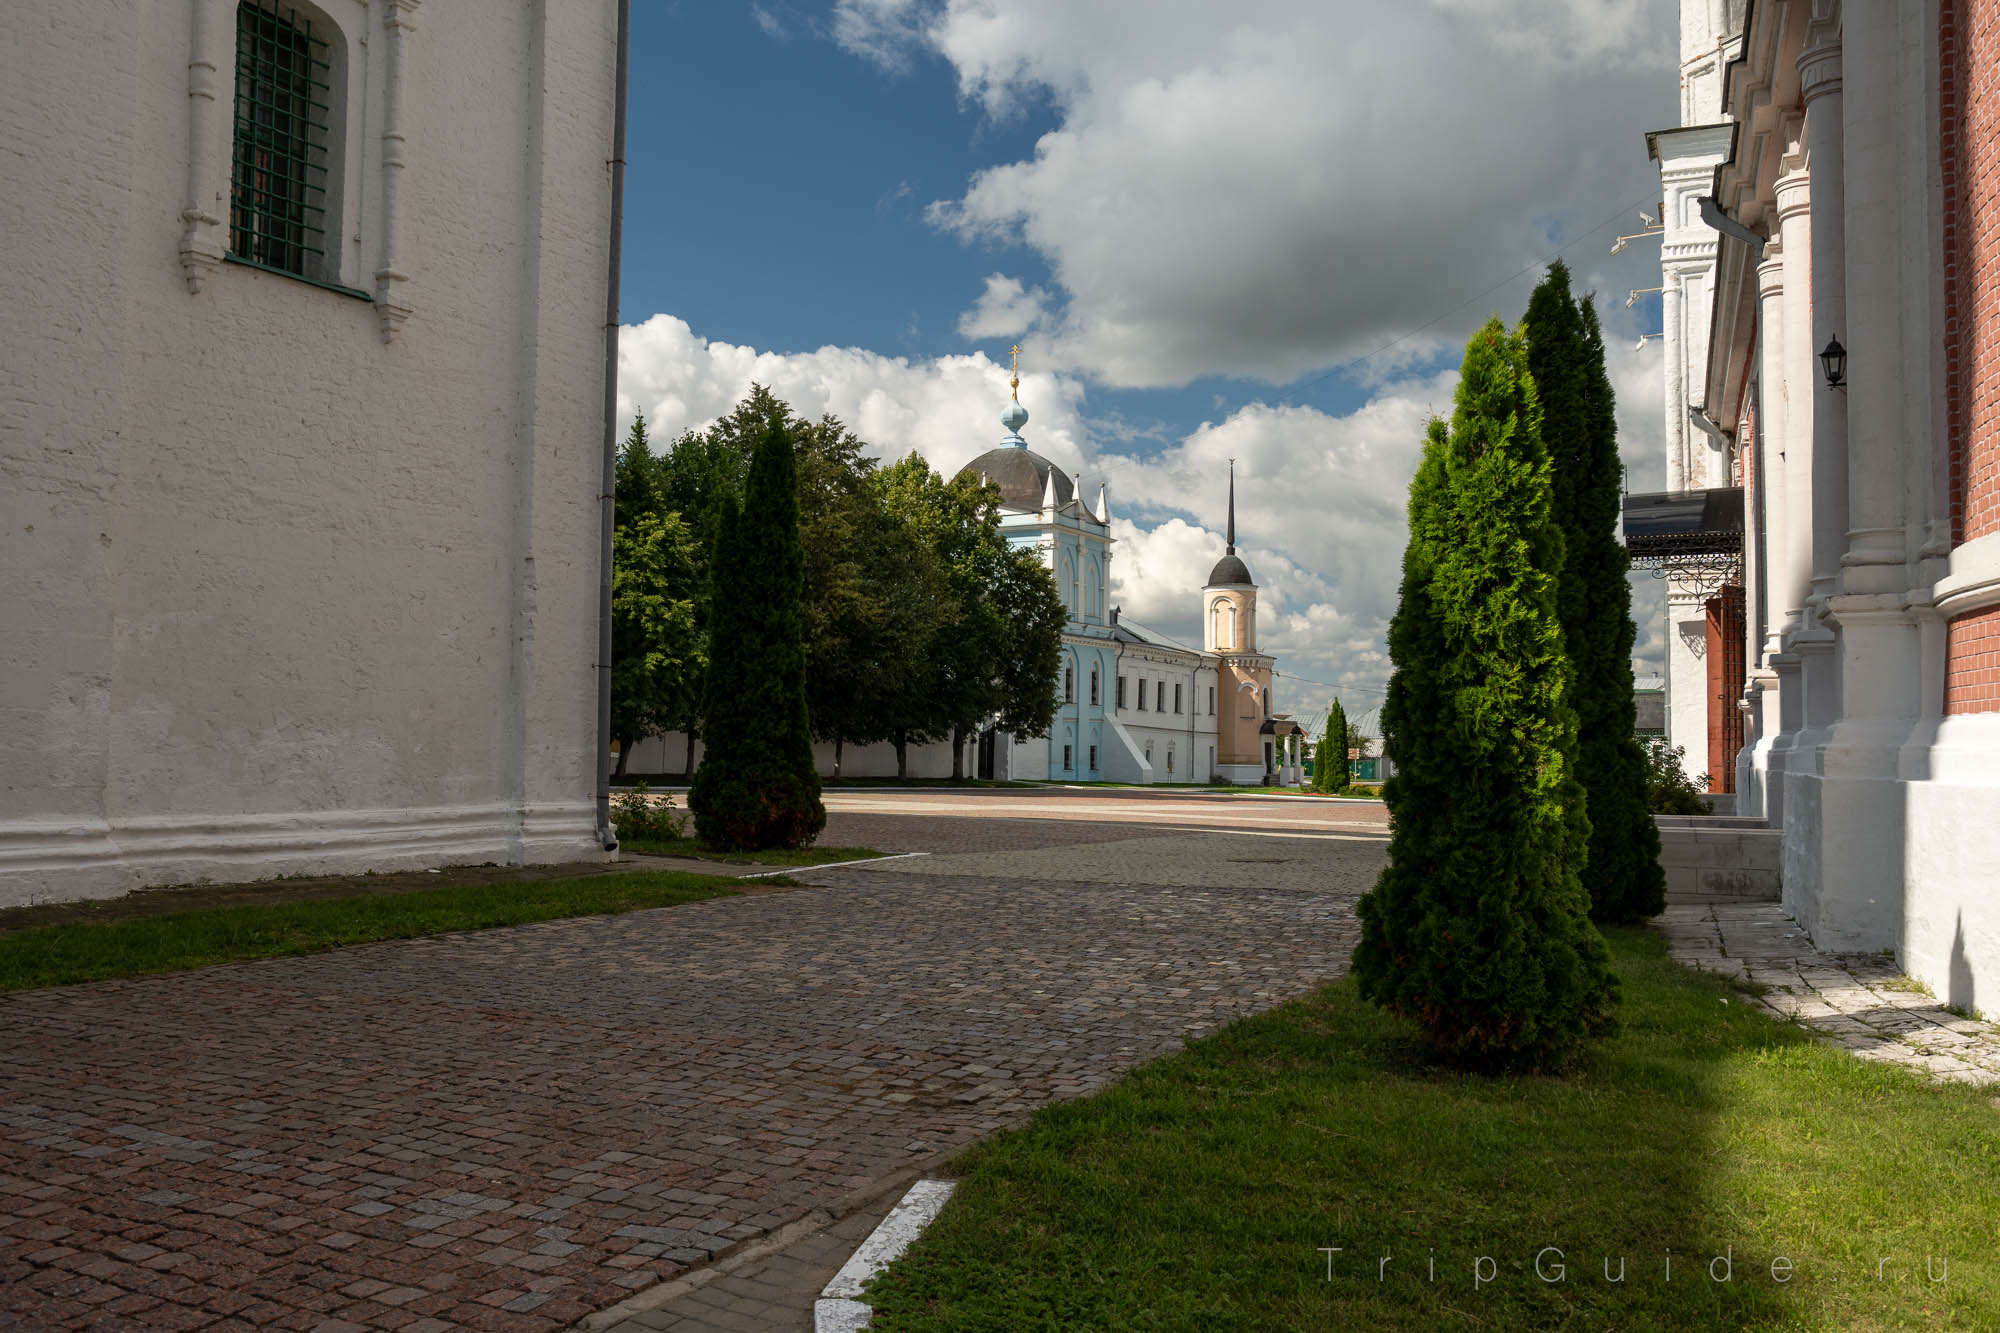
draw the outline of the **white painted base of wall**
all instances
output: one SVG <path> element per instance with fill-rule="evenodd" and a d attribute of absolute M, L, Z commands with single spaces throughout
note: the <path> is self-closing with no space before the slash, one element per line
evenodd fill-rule
<path fill-rule="evenodd" d="M 1218 781 L 1235 785 L 1262 786 L 1265 781 L 1265 769 L 1259 764 L 1218 764 L 1216 777 Z"/>
<path fill-rule="evenodd" d="M 199 882 L 243 882 L 296 874 L 333 874 L 430 868 L 456 864 L 540 864 L 592 860 L 605 855 L 596 839 L 593 801 L 515 809 L 498 805 L 226 816 L 163 816 L 121 821 L 20 821 L 0 825 L 0 906 L 118 897 L 140 888 Z"/>
<path fill-rule="evenodd" d="M 1905 888 L 1899 961 L 1908 974 L 1926 983 L 1946 1003 L 2000 1017 L 2000 712 L 1945 717 L 1927 754 L 1929 778 L 1903 784 L 1905 818 Z"/>

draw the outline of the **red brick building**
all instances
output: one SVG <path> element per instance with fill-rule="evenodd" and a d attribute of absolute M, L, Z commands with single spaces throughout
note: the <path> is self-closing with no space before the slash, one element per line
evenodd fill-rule
<path fill-rule="evenodd" d="M 2000 0 L 1682 0 L 1682 126 L 1648 136 L 1662 172 L 1669 470 L 1684 497 L 1734 494 L 1737 534 L 1686 529 L 1728 555 L 1681 601 L 1706 607 L 1703 687 L 1712 772 L 1730 772 L 1740 810 L 1784 828 L 1784 902 L 1822 948 L 1895 950 L 1904 967 L 1952 1003 L 2000 1009 Z"/>

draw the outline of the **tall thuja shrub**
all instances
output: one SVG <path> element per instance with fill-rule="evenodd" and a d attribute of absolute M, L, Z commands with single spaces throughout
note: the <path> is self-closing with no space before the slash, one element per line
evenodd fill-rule
<path fill-rule="evenodd" d="M 1602 333 L 1592 301 L 1573 296 L 1567 268 L 1558 261 L 1533 294 L 1522 328 L 1529 365 L 1543 407 L 1543 436 L 1553 469 L 1553 512 L 1565 546 L 1557 603 L 1573 677 L 1572 700 L 1579 724 L 1578 776 L 1591 829 L 1583 877 L 1595 918 L 1630 923 L 1657 914 L 1664 908 L 1665 878 L 1659 863 L 1660 840 L 1647 803 L 1647 756 L 1636 736 L 1636 708 L 1630 658 L 1636 632 L 1630 609 L 1629 554 L 1617 537 L 1623 474 L 1617 450 L 1614 399 L 1605 363 Z"/>
<path fill-rule="evenodd" d="M 802 604 L 804 593 L 795 444 L 783 421 L 773 421 L 755 443 L 741 509 L 725 500 L 712 562 L 710 652 L 703 714 L 707 747 L 688 794 L 698 839 L 710 847 L 733 850 L 808 846 L 826 821 L 813 759 L 806 695 Z"/>
<path fill-rule="evenodd" d="M 1344 707 L 1336 698 L 1332 704 L 1326 722 L 1323 744 L 1327 752 L 1326 775 L 1320 790 L 1331 792 L 1342 790 L 1347 787 L 1351 779 L 1348 751 L 1348 725 Z"/>
<path fill-rule="evenodd" d="M 1578 870 L 1588 833 L 1573 773 L 1577 730 L 1555 597 L 1563 546 L 1550 517 L 1550 466 L 1539 435 L 1540 411 L 1521 342 L 1494 320 L 1468 344 L 1450 425 L 1434 420 L 1410 495 L 1410 532 L 1398 607 L 1388 635 L 1394 669 L 1383 711 L 1384 744 L 1397 769 L 1383 793 L 1393 816 L 1388 866 L 1360 904 L 1361 934 L 1353 966 L 1364 997 L 1417 1023 L 1427 1044 L 1451 1061 L 1480 1068 L 1545 1068 L 1561 1064 L 1587 1036 L 1610 1029 L 1616 996 L 1606 946 L 1591 922 Z"/>

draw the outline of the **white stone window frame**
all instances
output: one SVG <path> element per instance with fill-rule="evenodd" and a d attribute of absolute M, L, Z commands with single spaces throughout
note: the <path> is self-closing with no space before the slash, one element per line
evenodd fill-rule
<path fill-rule="evenodd" d="M 323 33 L 334 56 L 329 81 L 327 184 L 324 271 L 295 280 L 363 296 L 375 304 L 382 340 L 390 343 L 411 313 L 405 284 L 409 276 L 397 259 L 397 197 L 405 159 L 401 103 L 405 49 L 420 0 L 278 0 L 278 12 L 295 11 Z M 188 178 L 182 212 L 181 264 L 190 295 L 199 295 L 229 258 L 239 0 L 193 0 L 188 63 Z"/>

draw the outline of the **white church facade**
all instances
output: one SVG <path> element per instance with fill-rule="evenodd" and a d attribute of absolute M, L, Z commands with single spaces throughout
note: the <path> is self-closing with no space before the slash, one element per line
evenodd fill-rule
<path fill-rule="evenodd" d="M 962 470 L 993 482 L 1001 492 L 1001 525 L 1011 544 L 1038 551 L 1068 609 L 1058 681 L 1056 721 L 1046 738 L 982 737 L 976 770 L 981 776 L 1078 782 L 1296 784 L 1302 779 L 1303 739 L 1296 724 L 1271 710 L 1275 659 L 1256 651 L 1257 587 L 1235 549 L 1233 474 L 1229 483 L 1227 548 L 1198 596 L 1205 640 L 1199 650 L 1123 618 L 1109 600 L 1112 547 L 1108 484 L 1099 484 L 1095 507 L 1084 504 L 1081 483 L 1029 448 L 1020 431 L 1029 416 L 1016 397 L 1003 414 L 1007 437 Z"/>
<path fill-rule="evenodd" d="M 145 885 L 469 862 L 574 861 L 601 851 L 595 804 L 600 522 L 618 31 L 616 0 L 502 8 L 459 0 L 162 0 L 12 0 L 0 55 L 0 131 L 8 147 L 8 217 L 0 282 L 0 904 L 118 894 Z"/>

